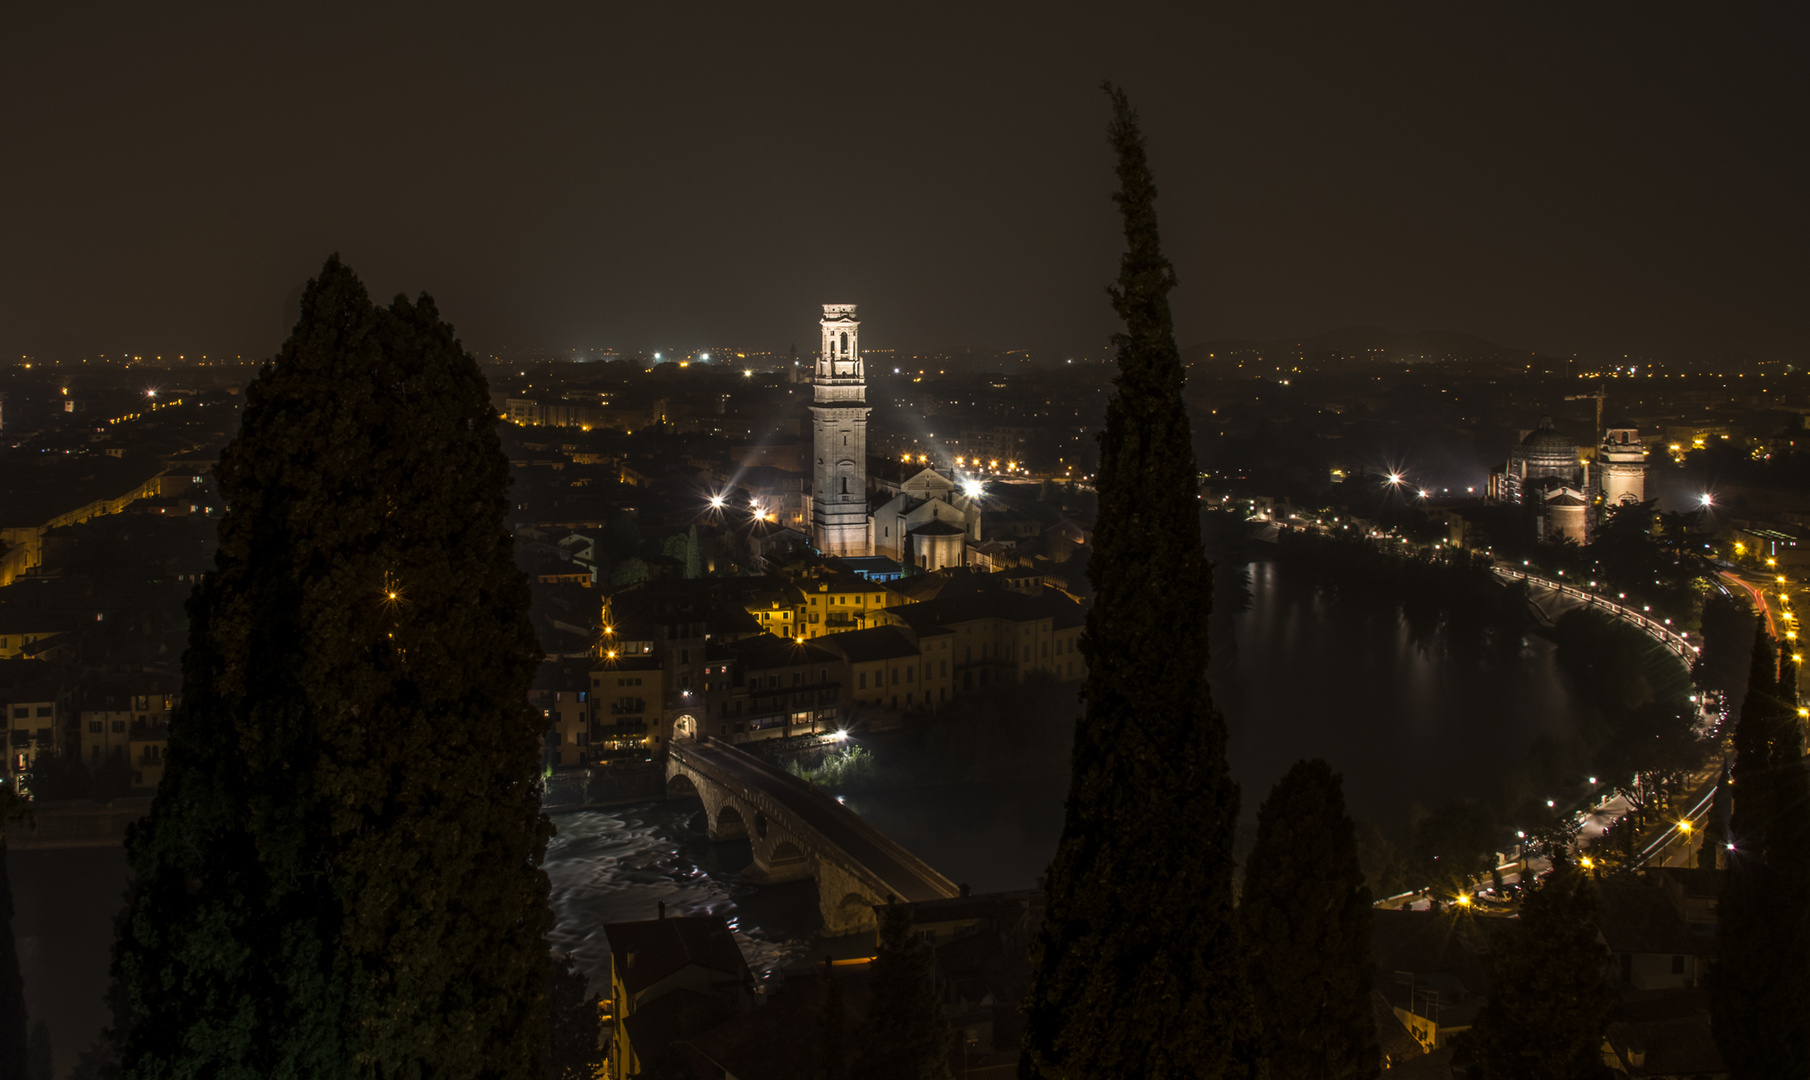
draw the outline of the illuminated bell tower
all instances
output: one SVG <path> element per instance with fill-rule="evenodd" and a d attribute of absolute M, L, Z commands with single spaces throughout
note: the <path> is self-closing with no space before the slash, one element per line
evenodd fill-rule
<path fill-rule="evenodd" d="M 812 541 L 822 554 L 837 556 L 865 556 L 871 554 L 866 491 L 866 426 L 869 410 L 865 403 L 864 367 L 859 352 L 856 304 L 824 304 L 822 322 L 822 346 L 815 365 L 813 381 L 813 506 Z"/>
<path fill-rule="evenodd" d="M 1645 500 L 1644 475 L 1646 468 L 1647 449 L 1640 439 L 1638 429 L 1608 429 L 1598 455 L 1601 462 L 1603 501 L 1606 508 L 1640 503 Z"/>

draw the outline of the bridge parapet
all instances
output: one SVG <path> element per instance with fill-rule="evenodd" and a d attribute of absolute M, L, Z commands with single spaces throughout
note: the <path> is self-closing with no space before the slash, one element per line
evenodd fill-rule
<path fill-rule="evenodd" d="M 873 907 L 893 899 L 920 900 L 953 897 L 960 892 L 946 877 L 813 785 L 726 744 L 704 740 L 673 743 L 668 755 L 669 798 L 696 794 L 704 804 L 712 840 L 748 837 L 754 856 L 753 865 L 743 873 L 744 880 L 763 883 L 812 877 L 817 883 L 826 933 L 838 935 L 874 928 Z"/>

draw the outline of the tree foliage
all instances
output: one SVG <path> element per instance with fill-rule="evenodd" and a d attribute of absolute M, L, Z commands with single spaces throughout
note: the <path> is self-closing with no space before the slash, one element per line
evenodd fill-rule
<path fill-rule="evenodd" d="M 296 330 L 248 389 L 241 427 L 215 471 L 226 504 L 215 567 L 192 594 L 182 703 L 171 720 L 166 771 L 151 812 L 128 837 L 136 884 L 114 962 L 134 1021 L 126 1037 L 125 1068 L 130 1077 L 528 1077 L 538 1072 L 545 1036 L 547 882 L 539 867 L 550 829 L 539 808 L 538 755 L 544 720 L 525 700 L 539 655 L 527 617 L 528 593 L 503 525 L 508 475 L 483 377 L 427 297 L 374 308 L 357 278 L 334 256 L 306 289 Z"/>
<path fill-rule="evenodd" d="M 1709 975 L 1711 1014 L 1717 1042 L 1736 1079 L 1810 1075 L 1810 1030 L 1801 1019 L 1810 1008 L 1810 911 L 1803 899 L 1810 882 L 1810 775 L 1806 775 L 1800 722 L 1796 713 L 1797 666 L 1787 657 L 1781 673 L 1771 639 L 1762 626 L 1755 636 L 1749 684 L 1735 732 L 1727 876 L 1718 904 L 1719 956 Z"/>
<path fill-rule="evenodd" d="M 1665 810 L 1672 799 L 1681 793 L 1685 781 L 1692 772 L 1702 766 L 1709 746 L 1695 733 L 1695 711 L 1683 701 L 1651 701 L 1612 718 L 1610 735 L 1598 750 L 1596 764 L 1598 774 L 1628 801 L 1643 823 Z"/>
<path fill-rule="evenodd" d="M 1471 1063 L 1471 1074 L 1487 1080 L 1583 1080 L 1609 1076 L 1600 1048 L 1618 1004 L 1605 976 L 1611 953 L 1598 941 L 1596 896 L 1587 876 L 1568 863 L 1560 862 L 1524 902 L 1519 918 L 1499 930 L 1486 957 L 1492 979 L 1488 1000 L 1478 1013 L 1473 1031 L 1462 1035 L 1458 1057 Z"/>
<path fill-rule="evenodd" d="M 32 821 L 30 803 L 17 792 L 9 781 L 0 777 L 0 1080 L 21 1080 L 27 1075 L 29 1045 L 27 1027 L 28 1018 L 22 975 L 13 927 L 14 905 L 4 831 L 14 823 Z"/>
<path fill-rule="evenodd" d="M 896 904 L 878 909 L 880 917 L 878 951 L 871 969 L 871 1000 L 865 1017 L 855 1031 L 855 1062 L 849 1074 L 867 1080 L 950 1080 L 948 1057 L 953 1043 L 936 987 L 933 960 L 929 947 L 913 935 L 909 908 Z"/>
<path fill-rule="evenodd" d="M 1154 204 L 1156 193 L 1135 114 L 1121 91 L 1107 87 L 1116 111 L 1109 132 L 1118 160 L 1118 193 L 1127 245 L 1111 300 L 1125 327 L 1115 338 L 1119 369 L 1100 439 L 1097 527 L 1087 573 L 1097 594 L 1081 643 L 1087 662 L 1086 715 L 1077 726 L 1064 828 L 1047 880 L 1048 911 L 1033 947 L 1033 977 L 1026 1001 L 1026 1070 L 1043 1077 L 1116 1076 L 1218 1078 L 1248 1067 L 1250 1011 L 1238 953 L 1232 898 L 1233 842 L 1239 795 L 1227 772 L 1225 723 L 1212 705 L 1206 680 L 1212 572 L 1202 549 L 1195 460 L 1182 396 L 1183 374 L 1167 301 L 1175 276 L 1161 250 Z"/>
<path fill-rule="evenodd" d="M 1262 1028 L 1261 1044 L 1272 1076 L 1327 1080 L 1377 1076 L 1381 1059 L 1371 1007 L 1371 895 L 1358 860 L 1354 824 L 1345 811 L 1341 779 L 1323 760 L 1299 761 L 1276 785 L 1259 811 L 1256 840 L 1247 862 L 1239 916 L 1252 997 Z"/>
<path fill-rule="evenodd" d="M 598 1043 L 599 1026 L 597 1005 L 590 995 L 586 978 L 569 955 L 556 955 L 549 965 L 547 1043 L 545 1077 L 549 1080 L 591 1080 L 600 1058 Z"/>

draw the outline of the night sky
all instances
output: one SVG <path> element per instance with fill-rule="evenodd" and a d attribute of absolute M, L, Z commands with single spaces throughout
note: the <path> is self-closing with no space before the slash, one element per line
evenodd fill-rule
<path fill-rule="evenodd" d="M 271 354 L 283 338 L 286 298 L 337 249 L 378 295 L 429 290 L 473 349 L 812 347 L 818 303 L 859 302 L 870 347 L 1026 347 L 1047 358 L 1099 351 L 1114 322 L 1101 289 L 1114 275 L 1119 244 L 1101 79 L 1122 82 L 1143 116 L 1172 261 L 1178 339 L 1277 338 L 1354 325 L 1467 331 L 1512 346 L 1602 356 L 1803 358 L 1810 319 L 1810 72 L 1794 5 L 1516 4 L 537 4 L 313 4 L 9 4 L 0 18 L 0 355 Z"/>

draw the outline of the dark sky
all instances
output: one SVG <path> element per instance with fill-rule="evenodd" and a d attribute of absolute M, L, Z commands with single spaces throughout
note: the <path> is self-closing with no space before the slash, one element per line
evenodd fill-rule
<path fill-rule="evenodd" d="M 1179 338 L 1282 337 L 1359 324 L 1470 331 L 1513 346 L 1589 354 L 1804 356 L 1810 298 L 1810 70 L 1791 4 L 1002 4 L 349 4 L 9 4 L 0 18 L 0 355 L 70 356 L 128 352 L 268 355 L 281 342 L 285 298 L 337 249 L 379 295 L 429 290 L 472 348 L 810 346 L 821 301 L 861 303 L 869 345 L 1026 347 L 1047 355 L 1097 348 L 1114 325 L 1100 288 L 1115 274 L 1118 245 L 1101 78 L 1122 82 L 1141 111 L 1158 182 L 1165 243 L 1182 283 L 1174 296 Z"/>

